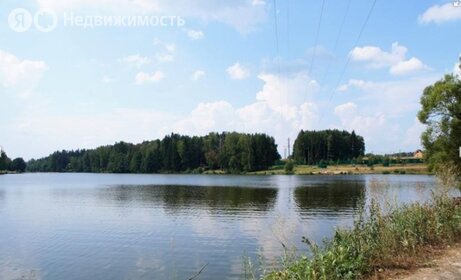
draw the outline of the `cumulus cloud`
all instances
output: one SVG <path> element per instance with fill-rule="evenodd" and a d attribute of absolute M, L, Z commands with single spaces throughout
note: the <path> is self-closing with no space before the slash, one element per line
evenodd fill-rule
<path fill-rule="evenodd" d="M 204 72 L 206 71 L 201 70 L 197 70 L 193 73 L 192 78 L 193 81 L 197 81 L 199 80 L 203 77 L 204 77 L 206 73 Z"/>
<path fill-rule="evenodd" d="M 454 75 L 459 77 L 460 79 L 461 77 L 461 66 L 459 62 L 457 63 L 456 63 L 454 67 L 453 72 Z"/>
<path fill-rule="evenodd" d="M 425 69 L 426 67 L 420 60 L 414 57 L 410 59 L 405 61 L 401 61 L 394 65 L 390 68 L 390 73 L 394 75 L 403 75 L 409 73 L 415 72 L 422 69 Z"/>
<path fill-rule="evenodd" d="M 238 62 L 236 62 L 236 63 L 226 69 L 226 71 L 231 79 L 236 80 L 240 80 L 247 79 L 250 75 L 250 70 Z"/>
<path fill-rule="evenodd" d="M 413 124 L 406 130 L 404 139 L 403 140 L 403 144 L 407 146 L 412 147 L 414 151 L 415 150 L 421 147 L 421 135 L 426 128 L 418 119 L 419 118 L 414 118 Z"/>
<path fill-rule="evenodd" d="M 13 54 L 0 50 L 0 84 L 5 87 L 11 88 L 28 86 L 29 87 L 37 83 L 43 76 L 44 72 L 48 70 L 48 66 L 44 61 L 21 59 L 17 57 Z"/>
<path fill-rule="evenodd" d="M 203 31 L 199 30 L 188 29 L 184 29 L 184 30 L 189 38 L 193 40 L 199 40 L 203 38 L 204 38 L 205 35 L 204 35 Z"/>
<path fill-rule="evenodd" d="M 360 94 L 358 97 L 363 104 L 367 104 L 370 111 L 382 112 L 391 115 L 398 115 L 410 112 L 416 115 L 416 111 L 420 108 L 419 100 L 424 89 L 424 88 L 438 80 L 441 76 L 437 75 L 432 75 L 430 76 L 420 77 L 397 81 L 368 81 L 352 79 L 347 84 L 342 86 L 345 90 L 350 91 L 354 89 L 360 89 Z"/>
<path fill-rule="evenodd" d="M 176 51 L 177 48 L 175 43 L 165 42 L 161 40 L 158 38 L 154 38 L 153 42 L 154 46 L 156 46 L 161 49 L 154 56 L 155 61 L 160 62 L 158 63 L 166 62 L 170 62 L 174 61 L 174 55 Z"/>
<path fill-rule="evenodd" d="M 160 46 L 164 48 L 167 52 L 172 53 L 174 53 L 176 50 L 176 44 L 172 43 L 163 42 L 163 41 L 157 38 L 154 38 L 153 44 L 156 46 Z"/>
<path fill-rule="evenodd" d="M 15 130 L 11 136 L 5 137 L 3 145 L 10 147 L 18 147 L 20 150 L 9 149 L 9 153 L 37 158 L 44 156 L 55 150 L 82 148 L 93 148 L 122 140 L 134 143 L 139 143 L 145 140 L 150 140 L 163 137 L 166 133 L 170 133 L 170 126 L 177 118 L 165 112 L 156 112 L 152 110 L 145 109 L 117 108 L 108 112 L 82 115 L 53 113 L 45 107 L 40 109 L 36 108 L 25 113 L 14 124 Z M 30 139 L 35 139 L 31 144 Z"/>
<path fill-rule="evenodd" d="M 133 67 L 140 68 L 145 65 L 150 64 L 151 62 L 149 58 L 145 56 L 141 56 L 140 54 L 136 54 L 134 55 L 130 55 L 119 59 L 118 61 L 126 64 Z"/>
<path fill-rule="evenodd" d="M 389 68 L 390 73 L 393 75 L 403 75 L 416 72 L 428 68 L 422 61 L 415 57 L 406 60 L 406 54 L 408 50 L 405 46 L 399 45 L 399 42 L 393 42 L 391 52 L 387 52 L 378 47 L 374 46 L 355 47 L 350 53 L 351 59 L 354 61 L 362 62 L 366 63 L 368 67 L 377 69 L 380 68 Z"/>
<path fill-rule="evenodd" d="M 335 115 L 340 119 L 341 128 L 349 130 L 355 130 L 358 134 L 363 136 L 368 147 L 368 152 L 370 147 L 377 147 L 377 145 L 383 145 L 387 146 L 391 143 L 395 143 L 398 139 L 399 125 L 389 121 L 389 116 L 383 113 L 378 112 L 373 114 L 367 114 L 360 111 L 358 105 L 354 101 L 336 106 L 334 110 Z"/>
<path fill-rule="evenodd" d="M 318 92 L 319 86 L 304 73 L 288 76 L 280 76 L 272 74 L 262 74 L 258 77 L 264 82 L 263 89 L 256 94 L 256 101 L 239 108 L 224 100 L 213 102 L 201 103 L 187 116 L 175 123 L 174 128 L 176 132 L 196 135 L 205 134 L 211 131 L 230 131 L 235 130 L 252 133 L 257 132 L 273 135 L 278 143 L 285 143 L 287 137 L 295 138 L 300 129 L 312 129 L 317 127 L 319 118 L 318 106 L 313 101 L 312 96 Z M 279 152 L 283 152 L 283 147 L 279 147 Z"/>
<path fill-rule="evenodd" d="M 221 101 L 205 103 L 199 103 L 195 109 L 190 114 L 190 115 L 179 121 L 174 125 L 175 131 L 188 134 L 197 135 L 207 134 L 211 131 L 220 130 L 226 130 L 230 131 L 238 129 L 238 118 L 234 107 L 226 101 Z"/>
<path fill-rule="evenodd" d="M 364 89 L 368 89 L 373 87 L 374 85 L 374 83 L 367 81 L 356 79 L 352 79 L 347 82 L 349 83 L 344 84 L 339 87 L 338 87 L 337 91 L 343 92 L 347 91 L 351 88 L 356 87 L 354 88 Z"/>
<path fill-rule="evenodd" d="M 408 123 L 407 120 L 413 120 L 420 107 L 419 101 L 424 88 L 438 80 L 441 76 L 439 74 L 430 76 L 414 78 L 398 81 L 369 81 L 354 79 L 343 85 L 347 91 L 360 90 L 353 95 L 353 100 L 340 104 L 334 108 L 334 113 L 339 121 L 339 125 L 333 126 L 342 129 L 354 130 L 365 138 L 368 151 L 383 152 L 395 152 L 396 148 L 410 151 L 420 147 L 419 141 L 420 137 L 421 127 L 418 123 Z"/>
<path fill-rule="evenodd" d="M 319 86 L 317 82 L 313 80 L 305 73 L 299 73 L 287 77 L 270 74 L 262 74 L 257 77 L 265 83 L 261 91 L 257 93 L 256 98 L 259 101 L 264 101 L 273 110 L 282 114 L 288 118 L 294 118 L 299 105 L 311 100 L 312 95 L 319 91 Z"/>
<path fill-rule="evenodd" d="M 140 72 L 136 75 L 135 82 L 137 85 L 141 85 L 148 84 L 157 83 L 161 81 L 165 78 L 165 74 L 164 73 L 160 71 L 157 71 L 152 73 Z"/>
<path fill-rule="evenodd" d="M 156 54 L 155 57 L 158 62 L 170 62 L 174 61 L 174 56 L 171 54 Z"/>
<path fill-rule="evenodd" d="M 436 5 L 432 6 L 426 10 L 423 14 L 418 17 L 418 22 L 421 24 L 427 24 L 434 23 L 439 24 L 451 21 L 461 20 L 461 6 L 454 7 L 454 1 L 449 2 L 443 5 Z"/>
<path fill-rule="evenodd" d="M 242 33 L 247 33 L 253 31 L 262 23 L 266 21 L 267 17 L 267 10 L 264 0 L 240 0 L 226 1 L 204 0 L 199 1 L 179 0 L 174 1 L 168 0 L 158 0 L 154 1 L 150 0 L 70 0 L 66 1 L 58 0 L 35 0 L 38 4 L 40 8 L 49 8 L 58 11 L 74 11 L 78 10 L 95 11 L 118 14 L 140 14 L 163 15 L 172 15 L 184 17 L 186 19 L 197 19 L 204 22 L 219 22 L 231 26 Z"/>

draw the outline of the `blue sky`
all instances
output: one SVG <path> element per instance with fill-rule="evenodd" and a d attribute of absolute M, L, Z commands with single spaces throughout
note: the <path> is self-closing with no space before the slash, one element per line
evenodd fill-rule
<path fill-rule="evenodd" d="M 300 130 L 336 128 L 356 131 L 365 137 L 367 152 L 382 153 L 414 150 L 421 147 L 419 137 L 424 128 L 416 119 L 422 89 L 454 70 L 460 54 L 461 6 L 456 8 L 452 1 L 419 1 L 377 0 L 372 10 L 374 0 L 312 1 L 288 0 L 214 0 L 178 1 L 158 0 L 37 0 L 19 1 L 5 0 L 0 5 L 0 144 L 11 157 L 35 158 L 63 149 L 92 148 L 122 140 L 136 143 L 161 137 L 172 132 L 191 135 L 204 135 L 212 131 L 265 132 L 275 137 L 282 155 L 288 137 L 294 139 Z M 71 13 L 84 18 L 104 17 L 169 16 L 184 19 L 184 25 L 172 24 L 165 26 L 97 26 L 90 28 L 64 23 Z M 17 7 L 27 9 L 33 15 L 42 8 L 57 14 L 56 27 L 49 32 L 41 32 L 36 25 L 48 27 L 54 22 L 50 13 L 42 13 L 26 32 L 16 32 L 11 15 Z"/>

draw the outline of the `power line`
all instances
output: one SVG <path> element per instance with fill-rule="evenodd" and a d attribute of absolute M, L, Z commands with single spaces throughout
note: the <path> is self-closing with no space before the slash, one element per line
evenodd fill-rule
<path fill-rule="evenodd" d="M 277 60 L 279 57 L 280 53 L 279 42 L 278 25 L 277 7 L 277 0 L 274 0 L 274 20 L 275 34 L 276 44 L 276 48 Z M 280 66 L 278 70 L 280 73 Z"/>
<path fill-rule="evenodd" d="M 311 62 L 309 68 L 309 75 L 311 75 L 315 59 L 318 41 L 320 30 L 321 25 L 324 12 L 325 0 L 323 0 L 322 3 L 320 16 L 319 21 L 317 27 L 314 43 L 314 46 L 313 51 L 311 57 Z"/>
<path fill-rule="evenodd" d="M 373 11 L 376 4 L 377 0 L 374 0 L 371 6 L 364 23 L 361 28 L 358 36 L 355 41 L 354 46 L 352 49 L 355 49 L 357 46 L 365 29 L 366 25 L 367 25 Z M 346 71 L 351 59 L 351 55 L 348 55 L 346 62 L 343 68 L 339 78 L 331 94 L 327 106 L 330 103 L 335 93 L 337 88 L 341 82 L 344 75 Z"/>
<path fill-rule="evenodd" d="M 277 66 L 277 77 L 280 78 L 281 71 L 280 58 L 280 53 L 279 34 L 278 29 L 277 0 L 273 0 L 274 8 L 274 27 L 275 31 L 276 49 L 276 58 L 275 62 Z M 280 125 L 283 126 L 283 114 L 282 116 L 283 111 L 279 112 L 280 118 Z M 282 102 L 282 94 L 279 90 L 278 96 L 280 105 Z M 285 135 L 286 133 L 286 126 L 285 128 Z M 281 126 L 281 130 L 283 129 Z"/>
<path fill-rule="evenodd" d="M 311 62 L 310 62 L 308 74 L 311 79 L 312 79 L 312 72 L 315 59 L 320 30 L 323 17 L 325 4 L 325 0 L 323 0 L 322 3 L 319 20 L 318 22 L 317 29 L 315 34 L 314 45 L 311 57 Z M 309 85 L 307 85 L 307 88 L 306 93 L 304 97 L 304 103 L 306 103 L 309 90 Z"/>
<path fill-rule="evenodd" d="M 339 44 L 340 39 L 342 35 L 344 27 L 347 17 L 348 16 L 352 0 L 348 0 L 344 15 L 342 19 L 338 33 L 336 37 L 333 49 L 332 48 L 333 53 L 335 53 Z M 328 74 L 329 74 L 331 67 L 330 67 L 332 62 L 330 59 L 328 63 L 324 74 L 321 79 L 322 83 L 323 82 Z"/>

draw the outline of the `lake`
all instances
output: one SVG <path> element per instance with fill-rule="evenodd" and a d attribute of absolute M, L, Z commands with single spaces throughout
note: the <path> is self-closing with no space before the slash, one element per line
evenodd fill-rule
<path fill-rule="evenodd" d="M 334 233 L 335 228 L 350 226 L 355 215 L 372 197 L 396 203 L 427 200 L 436 181 L 432 176 L 409 175 L 280 176 L 182 175 L 53 174 L 0 175 L 0 279 L 190 279 L 206 264 L 205 270 L 195 279 L 241 279 L 245 257 L 250 257 L 255 264 L 262 257 L 269 268 L 276 266 L 284 252 L 281 243 L 297 247 L 300 253 L 307 252 L 307 246 L 301 242 L 303 235 L 319 244 Z"/>

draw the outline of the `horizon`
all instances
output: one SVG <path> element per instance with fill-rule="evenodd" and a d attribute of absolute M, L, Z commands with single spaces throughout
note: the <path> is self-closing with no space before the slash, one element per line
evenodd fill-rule
<path fill-rule="evenodd" d="M 108 4 L 106 0 L 90 1 L 27 0 L 18 5 L 16 1 L 8 0 L 0 4 L 0 35 L 3 39 L 0 45 L 0 146 L 11 158 L 38 159 L 60 150 L 92 149 L 122 141 L 135 144 L 162 138 L 172 133 L 193 136 L 203 136 L 211 132 L 234 131 L 245 133 L 264 133 L 275 138 L 279 153 L 283 156 L 288 137 L 293 143 L 300 130 L 336 129 L 356 132 L 365 138 L 366 153 L 385 154 L 421 149 L 420 136 L 425 127 L 416 118 L 423 89 L 448 74 L 461 74 L 458 67 L 461 50 L 457 44 L 461 21 L 461 8 L 452 1 L 420 1 L 416 4 L 397 1 L 318 1 L 311 3 L 288 1 L 241 0 L 220 2 L 209 0 L 192 3 L 187 1 L 145 0 L 136 1 L 118 0 Z M 125 16 L 132 26 L 99 26 L 99 18 L 116 20 Z"/>

